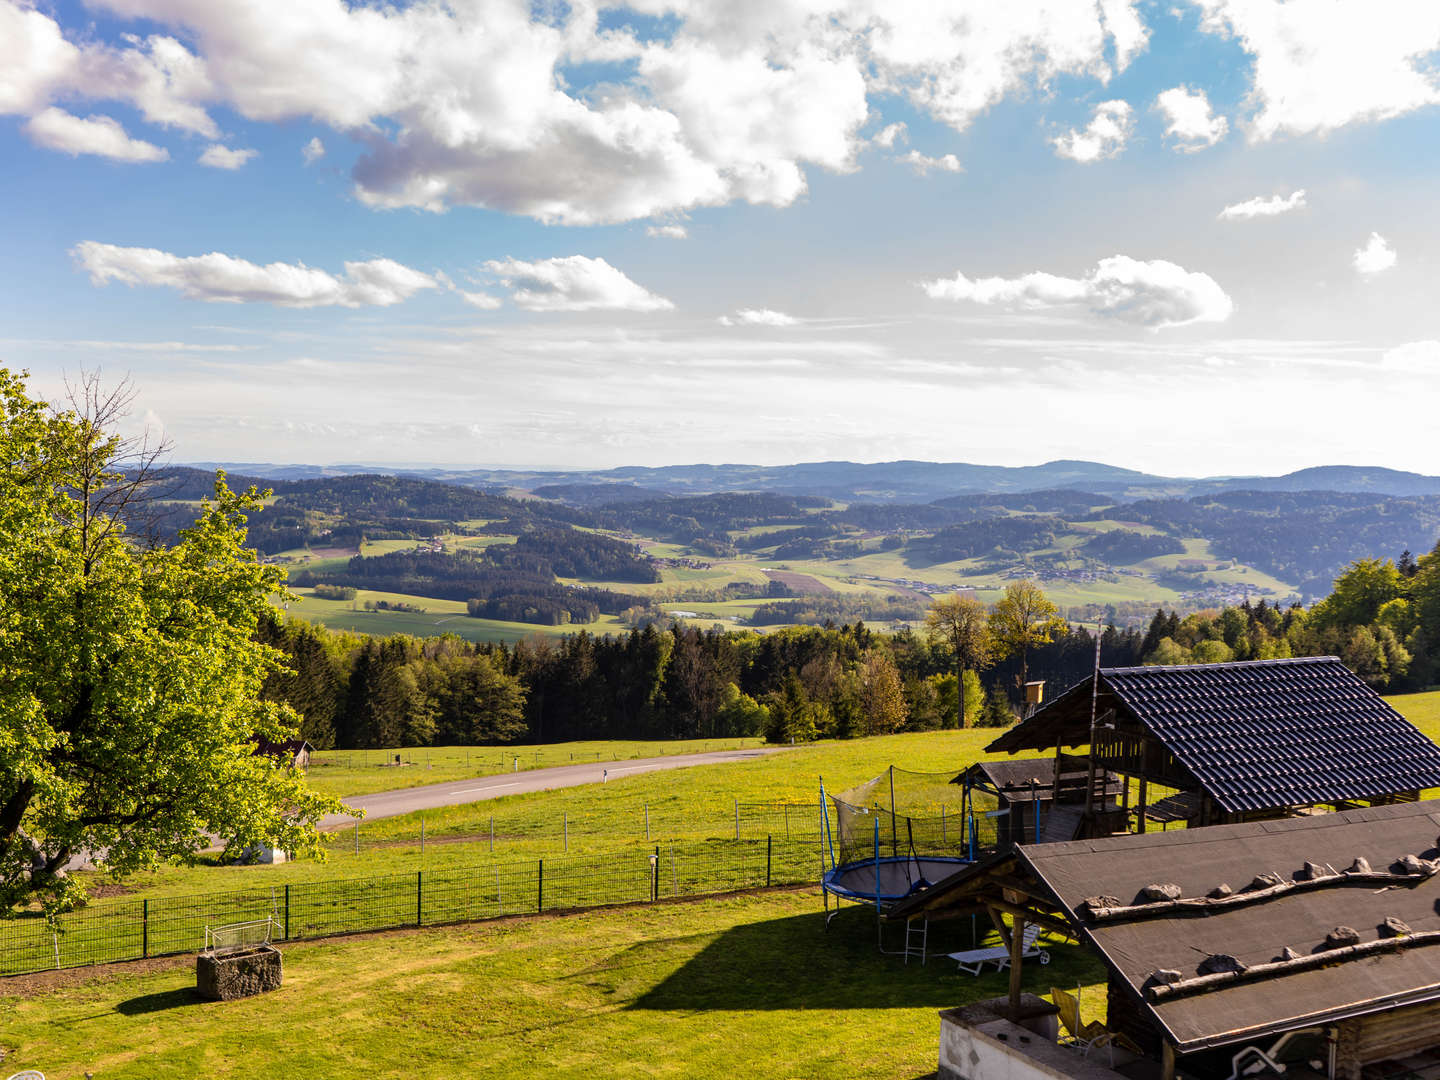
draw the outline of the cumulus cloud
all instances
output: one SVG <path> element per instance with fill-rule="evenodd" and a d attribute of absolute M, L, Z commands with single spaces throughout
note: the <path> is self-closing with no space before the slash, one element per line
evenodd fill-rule
<path fill-rule="evenodd" d="M 1213 146 L 1223 138 L 1229 129 L 1226 117 L 1213 115 L 1209 101 L 1203 90 L 1192 90 L 1181 85 L 1161 92 L 1157 97 L 1156 106 L 1169 121 L 1164 136 L 1176 139 L 1175 148 L 1183 152 L 1195 152 Z"/>
<path fill-rule="evenodd" d="M 1432 340 L 1423 340 L 1397 346 L 1386 351 L 1382 356 L 1381 364 L 1386 369 L 1401 372 L 1435 376 L 1440 375 L 1440 341 Z"/>
<path fill-rule="evenodd" d="M 1371 276 L 1392 268 L 1397 262 L 1396 252 L 1378 232 L 1372 232 L 1365 246 L 1356 250 L 1352 259 L 1355 269 L 1364 276 Z"/>
<path fill-rule="evenodd" d="M 539 5 L 513 0 L 476 4 L 376 5 L 315 0 L 251 0 L 242 4 L 176 0 L 93 0 L 112 17 L 162 32 L 106 45 L 87 32 L 69 34 L 28 0 L 0 0 L 0 110 L 30 115 L 63 97 L 132 103 L 148 121 L 218 139 L 209 108 L 228 108 L 252 121 L 311 120 L 368 143 L 352 173 L 358 197 L 376 207 L 482 206 L 565 224 L 613 223 L 737 201 L 784 206 L 806 193 L 808 170 L 849 171 L 867 140 L 860 133 L 878 96 L 899 96 L 920 112 L 959 131 L 1007 96 L 1047 91 L 1061 77 L 1107 81 L 1144 49 L 1148 35 L 1136 0 L 1008 0 L 1006 4 L 897 5 L 875 0 L 780 0 L 738 8 L 699 0 L 674 0 L 663 5 L 669 27 L 659 36 L 602 16 L 596 4 Z M 582 64 L 624 75 L 573 89 L 565 76 Z M 888 149 L 903 135 L 893 123 L 877 136 Z"/>
<path fill-rule="evenodd" d="M 1070 306 L 1083 307 L 1093 314 L 1155 329 L 1199 322 L 1221 322 L 1231 316 L 1233 301 L 1208 274 L 1189 271 L 1172 262 L 1161 260 L 1142 261 L 1118 254 L 1101 260 L 1085 277 L 1070 278 L 1037 271 L 1014 278 L 967 279 L 962 272 L 951 278 L 923 282 L 923 290 L 933 299 L 964 300 L 987 305 L 1002 305 L 1034 310 Z"/>
<path fill-rule="evenodd" d="M 1203 26 L 1212 32 L 1233 37 L 1253 58 L 1252 99 L 1258 108 L 1249 126 L 1252 139 L 1265 140 L 1279 134 L 1322 134 L 1354 122 L 1387 119 L 1440 101 L 1440 78 L 1431 56 L 1440 46 L 1440 4 L 1403 0 L 1383 0 L 1379 2 L 1277 3 L 1272 0 L 1196 0 L 1203 13 Z"/>
<path fill-rule="evenodd" d="M 97 287 L 114 281 L 129 285 L 165 286 L 177 289 L 187 298 L 206 301 L 239 303 L 264 302 L 290 308 L 388 306 L 401 302 L 420 291 L 440 287 L 435 278 L 385 258 L 346 263 L 340 277 L 302 264 L 273 263 L 261 265 L 219 253 L 185 257 L 150 248 L 128 247 L 85 241 L 71 251 Z"/>
<path fill-rule="evenodd" d="M 902 142 L 908 141 L 908 130 L 905 122 L 901 121 L 892 123 L 882 128 L 870 141 L 872 145 L 887 149 L 892 149 L 897 141 Z"/>
<path fill-rule="evenodd" d="M 1073 129 L 1051 141 L 1057 155 L 1082 163 L 1089 163 L 1117 156 L 1125 147 L 1134 125 L 1132 107 L 1124 100 L 1110 100 L 1097 105 L 1087 126 L 1082 130 Z"/>
<path fill-rule="evenodd" d="M 959 159 L 951 152 L 939 157 L 933 157 L 922 154 L 919 150 L 912 149 L 905 155 L 898 156 L 894 159 L 909 166 L 916 173 L 922 176 L 926 175 L 932 170 L 955 173 L 964 171 Z"/>
<path fill-rule="evenodd" d="M 111 117 L 93 114 L 83 119 L 57 107 L 49 107 L 34 115 L 25 125 L 26 132 L 33 141 L 42 146 L 74 155 L 86 154 L 100 156 L 123 162 L 159 162 L 169 159 L 168 151 L 151 143 L 130 137 L 120 123 Z"/>
<path fill-rule="evenodd" d="M 1298 189 L 1287 196 L 1275 196 L 1268 198 L 1258 196 L 1246 201 L 1225 206 L 1217 216 L 1223 220 L 1245 220 L 1254 218 L 1275 216 L 1306 207 L 1306 189 Z"/>
<path fill-rule="evenodd" d="M 323 157 L 326 152 L 326 148 L 322 140 L 317 136 L 311 138 L 302 149 L 302 156 L 306 165 L 312 164 Z"/>
<path fill-rule="evenodd" d="M 498 278 L 503 286 L 511 290 L 511 300 L 521 309 L 544 312 L 572 312 L 602 310 L 622 310 L 640 312 L 651 312 L 673 309 L 672 302 L 645 289 L 603 259 L 576 255 L 535 261 L 524 261 L 510 258 L 485 262 L 485 269 Z"/>
<path fill-rule="evenodd" d="M 259 151 L 252 149 L 233 149 L 217 144 L 211 144 L 198 158 L 198 163 L 209 167 L 232 171 L 240 169 L 250 160 L 258 155 Z"/>
<path fill-rule="evenodd" d="M 721 316 L 718 321 L 724 326 L 756 326 L 783 327 L 796 325 L 800 320 L 782 312 L 765 308 L 759 309 L 739 309 L 732 315 Z"/>
<path fill-rule="evenodd" d="M 655 238 L 660 238 L 681 240 L 689 238 L 686 227 L 676 224 L 669 225 L 651 225 L 646 227 L 646 235 Z"/>

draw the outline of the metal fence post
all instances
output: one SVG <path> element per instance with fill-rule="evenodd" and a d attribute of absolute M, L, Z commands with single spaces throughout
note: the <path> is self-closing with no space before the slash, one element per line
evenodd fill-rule
<path fill-rule="evenodd" d="M 416 927 L 423 926 L 423 920 L 422 916 L 423 910 L 423 871 L 417 871 L 417 889 L 416 912 Z"/>
<path fill-rule="evenodd" d="M 425 823 L 422 814 L 420 824 L 420 853 L 423 857 L 425 846 Z"/>
<path fill-rule="evenodd" d="M 766 888 L 770 887 L 771 883 L 772 869 L 772 855 L 773 837 L 767 834 L 767 850 L 766 873 Z"/>
<path fill-rule="evenodd" d="M 655 848 L 655 853 L 651 860 L 651 880 L 652 901 L 658 901 L 659 895 L 659 870 L 660 848 L 657 844 Z"/>
<path fill-rule="evenodd" d="M 148 899 L 143 899 L 142 904 L 142 959 L 148 958 L 148 913 L 149 903 Z"/>
<path fill-rule="evenodd" d="M 489 844 L 489 849 L 490 853 L 493 853 L 494 843 L 494 820 L 493 813 L 490 817 Z"/>
<path fill-rule="evenodd" d="M 290 884 L 284 885 L 284 940 L 290 940 Z"/>
<path fill-rule="evenodd" d="M 568 854 L 568 812 L 564 812 L 562 816 L 563 818 L 563 835 L 564 851 Z"/>
<path fill-rule="evenodd" d="M 645 803 L 644 810 L 645 829 L 647 844 L 651 839 L 650 822 L 648 810 L 648 803 Z"/>
<path fill-rule="evenodd" d="M 735 800 L 735 838 L 738 842 L 740 838 L 740 815 L 738 803 L 738 797 Z"/>
<path fill-rule="evenodd" d="M 543 913 L 543 858 L 538 860 L 537 881 L 537 914 Z"/>

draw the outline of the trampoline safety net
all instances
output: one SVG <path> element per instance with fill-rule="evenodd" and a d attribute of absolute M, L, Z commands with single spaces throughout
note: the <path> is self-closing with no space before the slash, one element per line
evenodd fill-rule
<path fill-rule="evenodd" d="M 997 819 L 992 815 L 999 805 L 993 794 L 961 783 L 955 771 L 940 773 L 913 772 L 892 766 L 879 776 L 831 797 L 834 826 L 831 856 L 832 867 L 867 861 L 934 857 L 971 859 L 995 849 Z"/>

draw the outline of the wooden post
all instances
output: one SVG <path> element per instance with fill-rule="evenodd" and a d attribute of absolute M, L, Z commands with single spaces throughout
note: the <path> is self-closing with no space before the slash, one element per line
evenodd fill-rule
<path fill-rule="evenodd" d="M 1138 799 L 1137 832 L 1143 835 L 1146 831 L 1146 813 L 1148 802 L 1148 780 L 1146 776 L 1141 775 Z"/>
<path fill-rule="evenodd" d="M 1174 1045 L 1166 1039 L 1162 1044 L 1162 1063 L 1161 1080 L 1175 1080 L 1176 1064 L 1176 1058 Z"/>
<path fill-rule="evenodd" d="M 1021 994 L 1022 960 L 1024 944 L 1023 940 L 1025 921 L 1022 917 L 1013 916 L 1009 942 L 1010 958 L 1009 1000 L 1010 1018 L 1013 1022 L 1019 1022 L 1021 1010 Z"/>

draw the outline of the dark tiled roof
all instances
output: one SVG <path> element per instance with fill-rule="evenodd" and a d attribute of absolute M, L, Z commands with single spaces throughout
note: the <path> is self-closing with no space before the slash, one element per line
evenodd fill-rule
<path fill-rule="evenodd" d="M 1102 683 L 1132 715 L 1153 732 L 1225 810 L 1232 812 L 1377 796 L 1440 786 L 1440 750 L 1334 656 L 1205 665 L 1100 669 Z"/>

